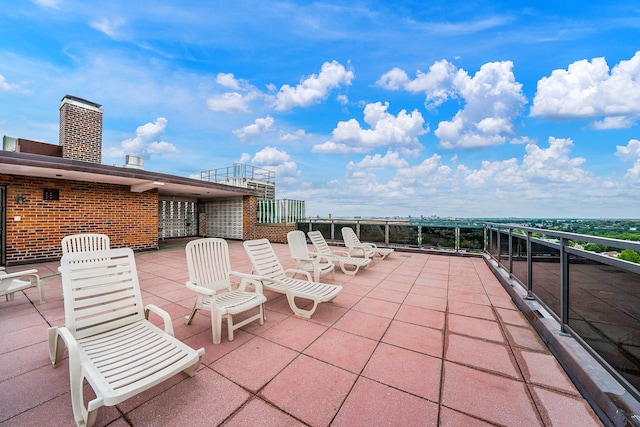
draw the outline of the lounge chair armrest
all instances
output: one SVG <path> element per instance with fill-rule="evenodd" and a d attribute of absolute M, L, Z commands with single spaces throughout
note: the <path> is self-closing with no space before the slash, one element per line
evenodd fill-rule
<path fill-rule="evenodd" d="M 213 290 L 196 284 L 190 281 L 186 281 L 186 287 L 191 290 L 197 293 L 202 294 L 209 296 L 215 295 L 217 293 Z"/>
<path fill-rule="evenodd" d="M 165 332 L 172 336 L 175 336 L 174 333 L 172 321 L 170 315 L 164 310 L 160 308 L 153 304 L 149 304 L 145 306 L 145 318 L 149 318 L 149 312 L 153 312 L 162 318 L 164 322 L 164 328 Z"/>
<path fill-rule="evenodd" d="M 308 281 L 312 281 L 312 279 L 311 275 L 308 271 L 296 269 L 291 269 L 291 268 L 285 270 L 285 274 L 293 273 L 291 274 L 294 275 L 298 273 L 302 274 L 306 277 Z"/>
<path fill-rule="evenodd" d="M 314 262 L 314 263 L 318 263 L 324 260 L 331 263 L 333 258 L 332 255 L 323 254 L 315 252 L 309 252 Z"/>
<path fill-rule="evenodd" d="M 21 277 L 28 278 L 31 282 L 34 278 L 37 281 L 35 282 L 39 281 L 38 270 L 36 269 L 32 269 L 28 270 L 10 273 L 3 272 L 0 276 L 0 279 L 6 279 L 21 278 Z"/>
<path fill-rule="evenodd" d="M 263 294 L 263 286 L 260 277 L 254 275 L 233 271 L 229 271 L 230 275 L 233 275 L 242 278 L 238 288 L 239 290 L 244 292 L 246 288 L 247 284 L 253 284 L 256 293 Z"/>

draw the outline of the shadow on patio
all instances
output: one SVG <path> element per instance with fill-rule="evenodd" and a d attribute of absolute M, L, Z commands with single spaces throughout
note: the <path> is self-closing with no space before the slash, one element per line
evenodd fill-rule
<path fill-rule="evenodd" d="M 255 322 L 237 331 L 235 340 L 229 343 L 224 326 L 222 344 L 213 345 L 208 312 L 199 312 L 190 327 L 182 320 L 190 311 L 196 296 L 183 285 L 188 277 L 183 245 L 169 245 L 163 250 L 138 254 L 136 258 L 144 303 L 153 303 L 170 312 L 177 337 L 195 348 L 204 347 L 206 352 L 200 369 L 193 379 L 182 374 L 115 407 L 101 408 L 96 425 L 179 425 L 272 426 L 439 425 L 443 426 L 478 425 L 603 425 L 481 258 L 397 252 L 351 277 L 336 269 L 335 280 L 323 275 L 322 281 L 344 285 L 342 293 L 331 303 L 322 303 L 310 321 L 294 317 L 283 295 L 267 292 L 266 321 L 262 327 Z M 13 302 L 0 301 L 0 425 L 74 425 L 71 407 L 67 359 L 55 370 L 48 361 L 47 327 L 65 324 L 58 262 L 28 266 L 39 270 L 45 290 L 45 304 L 38 305 L 36 288 L 17 293 Z M 229 241 L 232 269 L 248 273 L 252 269 L 240 241 Z M 273 244 L 285 268 L 294 266 L 286 245 Z"/>

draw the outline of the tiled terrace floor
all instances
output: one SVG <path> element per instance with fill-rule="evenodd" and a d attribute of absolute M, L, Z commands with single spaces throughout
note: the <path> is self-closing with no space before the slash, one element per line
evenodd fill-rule
<path fill-rule="evenodd" d="M 338 268 L 334 278 L 323 276 L 323 282 L 343 284 L 343 292 L 331 303 L 322 303 L 310 321 L 293 316 L 283 295 L 267 293 L 266 322 L 262 327 L 255 322 L 237 332 L 234 342 L 229 342 L 223 329 L 223 342 L 213 346 L 208 313 L 198 314 L 189 327 L 183 321 L 195 298 L 183 285 L 188 278 L 183 246 L 137 255 L 137 264 L 145 303 L 153 303 L 167 310 L 172 316 L 177 337 L 195 348 L 204 347 L 206 352 L 200 369 L 193 379 L 183 374 L 115 407 L 102 407 L 96 425 L 126 426 L 159 425 L 291 426 L 296 425 L 325 426 L 537 426 L 589 426 L 602 424 L 482 260 L 483 259 L 397 252 L 354 276 L 346 276 Z M 44 281 L 46 303 L 38 306 L 35 288 L 16 294 L 14 302 L 0 301 L 0 426 L 73 426 L 66 358 L 55 370 L 49 363 L 46 336 L 47 326 L 64 324 L 61 284 L 56 263 L 35 265 Z M 240 241 L 230 241 L 231 265 L 237 271 L 250 272 L 250 264 Z M 286 245 L 273 245 L 285 268 L 293 266 Z"/>

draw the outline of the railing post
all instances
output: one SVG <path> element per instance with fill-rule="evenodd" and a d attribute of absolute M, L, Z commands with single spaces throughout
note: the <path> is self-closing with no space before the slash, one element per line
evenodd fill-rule
<path fill-rule="evenodd" d="M 569 240 L 563 237 L 560 241 L 560 258 L 561 280 L 561 326 L 560 333 L 567 333 L 566 328 L 568 324 L 569 304 L 569 263 L 568 254 L 566 251 L 566 247 L 568 246 Z"/>
<path fill-rule="evenodd" d="M 330 237 L 332 241 L 335 241 L 335 225 L 333 221 L 333 219 L 331 219 L 330 228 Z"/>
<path fill-rule="evenodd" d="M 527 231 L 527 237 L 526 241 L 527 255 L 527 295 L 523 298 L 529 300 L 534 300 L 533 293 L 533 272 L 532 249 L 532 244 L 531 240 L 532 234 L 530 231 Z"/>
<path fill-rule="evenodd" d="M 511 278 L 513 271 L 513 243 L 512 245 L 513 240 L 512 236 L 513 230 L 512 228 L 509 228 L 508 238 L 509 238 L 508 250 L 509 254 L 509 275 Z"/>
<path fill-rule="evenodd" d="M 460 241 L 460 230 L 459 226 L 456 226 L 454 230 L 454 248 L 455 252 L 459 252 L 460 244 L 459 239 Z"/>
<path fill-rule="evenodd" d="M 497 233 L 497 237 L 496 235 L 497 240 L 496 244 L 497 252 L 497 260 L 499 267 L 501 264 L 501 234 L 500 229 L 498 226 L 496 229 Z"/>
<path fill-rule="evenodd" d="M 388 246 L 389 244 L 389 225 L 388 221 L 385 221 L 385 245 Z"/>

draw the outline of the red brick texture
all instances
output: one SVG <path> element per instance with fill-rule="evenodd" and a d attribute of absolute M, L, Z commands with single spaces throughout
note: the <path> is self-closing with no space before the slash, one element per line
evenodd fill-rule
<path fill-rule="evenodd" d="M 109 234 L 112 247 L 129 247 L 135 250 L 158 248 L 158 194 L 156 190 L 133 194 L 127 186 L 4 175 L 0 174 L 0 185 L 6 185 L 6 265 L 19 264 L 42 260 L 55 259 L 61 257 L 61 240 L 66 235 L 91 232 Z M 59 200 L 43 200 L 44 189 L 59 189 Z M 18 204 L 15 197 L 19 194 L 24 195 L 24 203 Z"/>

